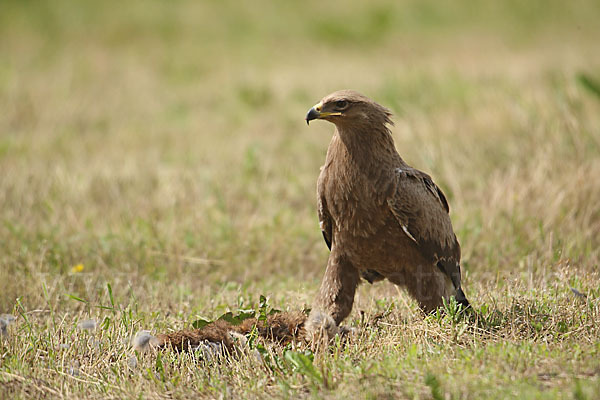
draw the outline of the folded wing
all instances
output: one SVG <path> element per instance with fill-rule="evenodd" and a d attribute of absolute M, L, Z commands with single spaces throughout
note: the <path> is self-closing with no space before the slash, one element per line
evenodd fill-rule
<path fill-rule="evenodd" d="M 452 281 L 456 289 L 460 289 L 460 246 L 454 233 L 449 215 L 449 209 L 447 201 L 442 191 L 427 174 L 410 167 L 396 168 L 394 188 L 387 202 L 390 210 L 405 234 L 413 241 L 424 258 L 437 265 Z"/>

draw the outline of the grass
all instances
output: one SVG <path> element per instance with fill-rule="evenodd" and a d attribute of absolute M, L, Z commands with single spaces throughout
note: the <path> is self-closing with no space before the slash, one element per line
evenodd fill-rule
<path fill-rule="evenodd" d="M 188 2 L 131 1 L 126 3 L 58 1 L 48 2 L 3 1 L 0 11 L 0 312 L 17 316 L 0 340 L 0 393 L 3 398 L 59 397 L 80 398 L 297 398 L 555 398 L 594 399 L 600 392 L 600 249 L 600 97 L 600 54 L 597 50 L 600 9 L 594 1 L 469 2 L 381 1 L 349 5 L 345 2 Z M 306 348 L 263 348 L 263 362 L 252 355 L 222 362 L 202 362 L 193 355 L 132 353 L 127 341 L 139 331 L 168 332 L 233 311 L 258 307 L 260 294 L 267 296 L 270 306 L 282 310 L 309 307 L 328 257 L 316 220 L 315 183 L 333 127 L 323 122 L 305 126 L 303 116 L 323 95 L 340 88 L 355 88 L 394 110 L 394 136 L 398 150 L 409 163 L 430 173 L 450 198 L 452 220 L 463 249 L 464 290 L 483 318 L 477 326 L 453 317 L 452 311 L 423 318 L 407 295 L 387 283 L 361 286 L 348 324 L 359 328 L 360 336 L 325 353 L 305 353 Z M 81 322 L 92 319 L 96 329 L 81 329 Z"/>

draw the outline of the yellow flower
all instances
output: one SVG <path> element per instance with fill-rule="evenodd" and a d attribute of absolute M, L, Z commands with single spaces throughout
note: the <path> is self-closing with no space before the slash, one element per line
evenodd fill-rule
<path fill-rule="evenodd" d="M 83 271 L 84 269 L 84 265 L 82 263 L 78 263 L 80 264 L 75 265 L 71 268 L 71 272 L 74 273 L 78 273 Z"/>

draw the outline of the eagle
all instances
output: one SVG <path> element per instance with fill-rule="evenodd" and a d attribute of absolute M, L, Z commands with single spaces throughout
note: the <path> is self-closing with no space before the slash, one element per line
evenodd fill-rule
<path fill-rule="evenodd" d="M 318 217 L 322 233 L 330 252 L 324 277 L 306 325 L 308 330 L 326 326 L 329 333 L 332 324 L 338 327 L 351 311 L 356 288 L 362 278 L 371 283 L 385 279 L 406 289 L 425 313 L 433 312 L 452 296 L 466 309 L 470 305 L 461 287 L 460 247 L 449 216 L 449 206 L 445 195 L 429 175 L 408 165 L 396 151 L 390 128 L 393 124 L 390 111 L 367 97 L 353 90 L 340 90 L 327 96 L 309 110 L 305 118 L 306 122 L 318 119 L 329 121 L 336 126 L 317 184 Z"/>

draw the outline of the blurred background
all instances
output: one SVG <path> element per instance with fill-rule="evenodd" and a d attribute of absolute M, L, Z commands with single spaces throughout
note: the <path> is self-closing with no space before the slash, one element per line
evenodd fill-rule
<path fill-rule="evenodd" d="M 303 119 L 309 107 L 334 90 L 352 87 L 391 109 L 395 113 L 393 133 L 399 152 L 409 163 L 431 174 L 450 199 L 452 220 L 462 246 L 468 292 L 472 299 L 483 298 L 514 279 L 534 290 L 549 280 L 576 284 L 577 277 L 596 274 L 599 260 L 600 199 L 600 3 L 596 1 L 385 1 L 252 1 L 1 1 L 0 8 L 0 310 L 11 310 L 17 298 L 29 308 L 51 301 L 59 307 L 78 307 L 66 293 L 94 302 L 105 301 L 109 281 L 119 302 L 152 302 L 152 309 L 209 310 L 217 304 L 233 304 L 241 296 L 254 299 L 262 292 L 289 306 L 309 303 L 324 270 L 327 254 L 316 219 L 316 180 L 334 127 L 317 121 L 308 128 Z M 382 284 L 380 294 L 392 289 Z"/>

